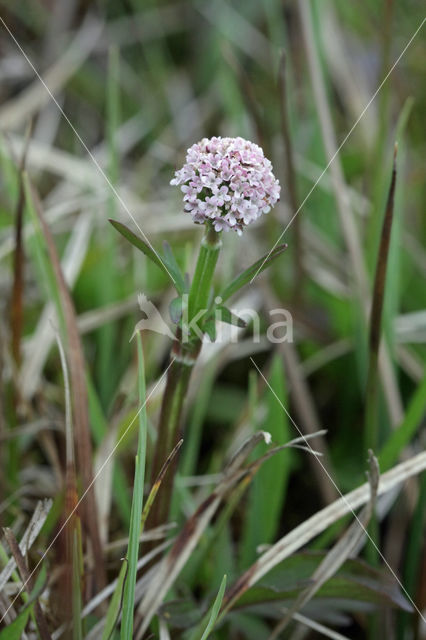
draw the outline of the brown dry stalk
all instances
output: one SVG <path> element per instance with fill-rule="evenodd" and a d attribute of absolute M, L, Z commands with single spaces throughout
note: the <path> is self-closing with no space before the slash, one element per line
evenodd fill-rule
<path fill-rule="evenodd" d="M 283 50 L 281 57 L 278 79 L 279 89 L 279 98 L 281 121 L 281 130 L 283 142 L 283 147 L 285 159 L 286 179 L 286 184 L 288 191 L 291 213 L 294 218 L 294 244 L 293 249 L 295 274 L 293 291 L 296 301 L 302 293 L 303 267 L 302 252 L 301 220 L 298 201 L 299 202 L 297 191 L 297 179 L 294 162 L 292 139 L 290 129 L 288 110 L 288 97 L 286 71 L 286 55 Z"/>
<path fill-rule="evenodd" d="M 397 145 L 395 145 L 393 161 L 392 177 L 384 216 L 377 260 L 370 318 L 369 337 L 369 365 L 366 389 L 365 424 L 366 445 L 373 448 L 377 448 L 378 430 L 377 420 L 378 388 L 378 365 L 382 323 L 383 305 L 385 291 L 388 257 L 393 219 L 394 207 L 394 198 L 396 182 L 396 163 Z"/>
<path fill-rule="evenodd" d="M 10 323 L 12 350 L 12 356 L 17 367 L 19 367 L 21 360 L 21 341 L 23 321 L 23 301 L 24 271 L 25 259 L 23 243 L 23 219 L 25 200 L 25 195 L 23 177 L 32 129 L 32 121 L 27 129 L 19 167 L 19 190 L 15 213 L 15 248 L 13 260 L 13 280 L 11 296 L 10 319 Z"/>

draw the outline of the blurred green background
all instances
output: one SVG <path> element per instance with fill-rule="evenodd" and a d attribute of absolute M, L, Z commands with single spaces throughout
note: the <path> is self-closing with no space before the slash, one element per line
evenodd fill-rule
<path fill-rule="evenodd" d="M 425 204 L 425 42 L 421 1 L 370 0 L 360 3 L 263 0 L 174 2 L 126 0 L 109 1 L 1 1 L 0 126 L 1 193 L 0 198 L 1 374 L 1 517 L 4 525 L 28 520 L 39 497 L 54 497 L 56 508 L 43 532 L 46 545 L 56 528 L 63 501 L 63 477 L 65 461 L 63 377 L 52 325 L 52 290 L 39 258 L 41 239 L 27 210 L 24 214 L 22 253 L 16 250 L 20 194 L 20 165 L 32 121 L 25 168 L 36 188 L 72 294 L 85 353 L 95 471 L 133 418 L 138 403 L 136 344 L 129 340 L 140 317 L 136 295 L 143 291 L 167 320 L 172 293 L 162 272 L 131 248 L 107 222 L 114 217 L 137 231 L 136 222 L 156 248 L 169 241 L 182 269 L 192 273 L 201 231 L 184 211 L 179 190 L 168 185 L 175 169 L 183 165 L 186 149 L 204 136 L 242 136 L 261 145 L 283 187 L 280 204 L 240 238 L 226 233 L 216 287 L 270 250 L 279 239 L 289 245 L 285 254 L 231 303 L 260 313 L 262 337 L 255 341 L 251 325 L 237 343 L 206 344 L 194 374 L 185 412 L 185 435 L 171 518 L 181 524 L 213 487 L 231 451 L 257 428 L 270 431 L 277 445 L 302 433 L 328 429 L 320 444 L 324 464 L 341 492 L 348 492 L 364 481 L 369 438 L 365 401 L 369 361 L 370 306 L 395 145 L 398 141 L 396 192 L 383 310 L 383 357 L 379 366 L 375 449 L 384 470 L 424 446 L 426 301 Z M 209 551 L 201 544 L 180 577 L 173 595 L 193 602 L 215 592 L 225 572 L 230 582 L 257 558 L 257 545 L 270 543 L 339 495 L 314 457 L 289 449 L 267 462 L 223 524 Z M 380 516 L 380 549 L 421 609 L 422 516 L 425 492 L 417 482 L 395 497 Z M 120 443 L 106 480 L 97 483 L 103 545 L 125 536 L 129 526 L 137 423 Z M 153 389 L 168 362 L 169 338 L 144 331 L 143 343 L 148 391 Z M 294 343 L 273 345 L 266 339 L 272 308 L 286 308 L 293 316 Z M 416 617 L 384 610 L 388 638 L 415 638 Z M 243 619 L 228 623 L 217 638 L 268 638 L 264 616 L 258 614 L 252 634 Z M 161 385 L 148 400 L 148 472 L 161 396 Z M 349 638 L 365 638 L 364 614 L 355 612 L 346 629 Z M 290 414 L 290 420 L 254 368 L 253 358 Z M 106 563 L 110 579 L 117 574 L 117 553 Z M 331 543 L 336 530 L 315 544 L 319 547 Z M 55 105 L 36 70 L 56 99 Z"/>

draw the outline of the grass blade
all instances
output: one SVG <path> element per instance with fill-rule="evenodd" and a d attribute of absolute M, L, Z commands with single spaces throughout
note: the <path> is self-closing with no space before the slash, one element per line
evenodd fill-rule
<path fill-rule="evenodd" d="M 412 397 L 408 407 L 403 421 L 397 429 L 389 438 L 383 447 L 379 456 L 380 466 L 382 470 L 387 470 L 395 463 L 398 457 L 403 450 L 409 443 L 422 424 L 424 417 L 426 402 L 426 374 L 417 388 Z"/>
<path fill-rule="evenodd" d="M 370 318 L 369 339 L 369 365 L 366 392 L 365 427 L 365 440 L 367 448 L 376 449 L 378 441 L 378 363 L 381 334 L 383 306 L 385 291 L 387 266 L 394 210 L 394 199 L 396 180 L 396 158 L 397 146 L 395 146 L 392 175 L 386 208 L 383 221 L 381 238 L 377 260 Z"/>
<path fill-rule="evenodd" d="M 122 623 L 121 624 L 121 640 L 126 640 L 133 637 L 133 624 L 135 589 L 139 548 L 140 532 L 143 502 L 143 495 L 145 475 L 145 467 L 147 432 L 147 419 L 145 402 L 146 394 L 143 350 L 140 334 L 138 335 L 139 381 L 139 396 L 141 408 L 139 415 L 139 429 L 138 448 L 136 458 L 131 516 L 128 548 L 126 557 L 127 563 L 127 579 L 124 586 Z"/>
<path fill-rule="evenodd" d="M 291 453 L 289 449 L 284 449 L 278 456 L 274 456 L 270 461 L 259 470 L 253 481 L 250 493 L 250 506 L 248 510 L 242 550 L 242 566 L 247 566 L 256 559 L 256 549 L 259 544 L 272 542 L 277 532 L 281 518 L 282 509 L 285 499 L 286 491 L 290 470 Z M 290 440 L 290 436 L 287 417 L 271 390 L 265 389 L 265 399 L 267 407 L 267 415 L 263 424 L 264 429 L 271 434 L 272 441 L 278 444 L 284 443 Z M 287 404 L 285 379 L 280 357 L 276 356 L 273 361 L 269 378 L 271 386 L 284 406 Z M 262 453 L 266 451 L 266 446 L 262 445 Z M 268 501 L 264 496 L 268 494 Z"/>
<path fill-rule="evenodd" d="M 208 611 L 199 628 L 190 636 L 190 640 L 207 640 L 210 634 L 213 629 L 219 613 L 223 598 L 226 586 L 227 575 L 224 575 L 220 585 L 220 587 L 214 602 L 209 613 Z"/>
<path fill-rule="evenodd" d="M 11 529 L 5 528 L 4 534 L 12 554 L 18 567 L 23 583 L 28 591 L 32 591 L 35 585 L 31 575 L 26 565 L 25 559 Z M 38 630 L 42 639 L 43 640 L 51 640 L 51 636 L 49 632 L 46 620 L 38 600 L 36 600 L 34 604 L 34 612 Z"/>
<path fill-rule="evenodd" d="M 109 640 L 111 637 L 116 627 L 122 606 L 124 588 L 127 575 L 128 562 L 125 558 L 121 567 L 114 592 L 108 608 L 105 624 L 102 635 L 102 640 Z"/>

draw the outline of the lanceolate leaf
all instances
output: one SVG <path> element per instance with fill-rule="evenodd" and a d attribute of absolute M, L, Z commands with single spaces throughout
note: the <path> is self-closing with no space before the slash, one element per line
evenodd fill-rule
<path fill-rule="evenodd" d="M 371 567 L 359 560 L 347 560 L 336 574 L 331 578 L 317 591 L 315 598 L 332 598 L 335 604 L 341 602 L 340 608 L 346 608 L 348 601 L 352 601 L 351 608 L 356 607 L 356 603 L 365 603 L 387 605 L 409 611 L 413 610 L 400 591 L 397 582 L 390 576 L 382 571 Z M 234 608 L 238 609 L 256 605 L 276 602 L 293 601 L 310 582 L 311 577 L 325 557 L 325 552 L 306 552 L 296 554 L 274 569 L 256 586 L 248 590 L 239 600 Z"/>
<path fill-rule="evenodd" d="M 183 297 L 179 296 L 172 300 L 169 306 L 169 310 L 171 319 L 174 324 L 178 324 L 178 323 L 182 316 L 183 311 L 182 308 L 182 298 Z"/>
<path fill-rule="evenodd" d="M 265 269 L 271 265 L 274 260 L 280 256 L 287 247 L 286 243 L 278 246 L 269 254 L 267 254 L 258 260 L 245 270 L 223 289 L 219 294 L 223 302 L 229 298 L 251 280 Z"/>
<path fill-rule="evenodd" d="M 134 246 L 147 256 L 153 263 L 157 265 L 170 280 L 180 294 L 183 294 L 183 286 L 177 281 L 175 276 L 165 264 L 159 255 L 141 238 L 135 234 L 125 225 L 115 220 L 109 219 L 110 222 L 116 230 Z"/>
<path fill-rule="evenodd" d="M 21 639 L 27 623 L 30 614 L 34 606 L 34 602 L 30 607 L 23 609 L 17 617 L 6 627 L 0 631 L 0 640 L 19 640 Z"/>
<path fill-rule="evenodd" d="M 216 308 L 219 312 L 218 319 L 225 323 L 240 327 L 240 328 L 244 328 L 247 326 L 246 322 L 235 314 L 228 308 L 224 306 L 220 306 Z"/>
<path fill-rule="evenodd" d="M 184 292 L 186 288 L 186 285 L 184 277 L 174 255 L 171 247 L 168 242 L 164 242 L 163 245 L 164 251 L 163 260 L 167 267 L 170 272 L 175 280 L 175 285 L 178 290 Z"/>
<path fill-rule="evenodd" d="M 216 338 L 216 322 L 214 317 L 208 319 L 205 324 L 203 328 L 204 332 L 207 333 L 207 334 L 212 342 L 215 342 Z"/>

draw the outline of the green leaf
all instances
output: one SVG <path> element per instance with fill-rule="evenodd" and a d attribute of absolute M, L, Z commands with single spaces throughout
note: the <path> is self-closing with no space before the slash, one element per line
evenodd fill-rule
<path fill-rule="evenodd" d="M 135 588 L 141 529 L 141 523 L 145 474 L 145 468 L 147 433 L 146 391 L 144 361 L 141 337 L 138 333 L 139 380 L 139 400 L 141 407 L 139 414 L 139 434 L 134 476 L 134 483 L 128 548 L 126 558 L 128 562 L 128 576 L 124 586 L 122 622 L 121 627 L 121 640 L 126 640 L 133 637 L 133 628 Z"/>
<path fill-rule="evenodd" d="M 30 614 L 33 608 L 34 602 L 32 605 L 23 609 L 18 615 L 15 620 L 2 630 L 0 632 L 0 640 L 20 640 L 22 636 Z"/>
<path fill-rule="evenodd" d="M 380 467 L 382 472 L 388 470 L 396 461 L 402 451 L 409 443 L 422 423 L 426 404 L 426 374 L 413 395 L 408 407 L 404 418 L 401 424 L 392 434 L 384 446 L 379 456 Z"/>
<path fill-rule="evenodd" d="M 127 575 L 128 562 L 125 558 L 121 567 L 114 592 L 108 608 L 105 625 L 102 635 L 102 640 L 109 640 L 115 630 L 121 609 L 124 587 Z"/>
<path fill-rule="evenodd" d="M 27 208 L 34 230 L 34 235 L 31 242 L 31 247 L 34 253 L 35 265 L 39 270 L 43 281 L 47 289 L 47 292 L 54 304 L 62 334 L 65 334 L 65 319 L 59 291 L 53 266 L 48 254 L 45 240 L 33 198 L 33 193 L 30 182 L 26 173 L 24 173 L 24 188 Z"/>
<path fill-rule="evenodd" d="M 81 530 L 79 526 L 79 521 L 77 520 L 73 533 L 72 562 L 72 598 L 73 636 L 73 640 L 83 640 L 82 617 L 82 597 L 81 590 L 82 568 Z"/>
<path fill-rule="evenodd" d="M 273 542 L 279 530 L 284 506 L 288 482 L 294 459 L 294 450 L 285 449 L 265 463 L 258 471 L 250 489 L 249 500 L 243 535 L 243 543 L 241 551 L 241 564 L 246 567 L 257 558 L 256 550 L 259 544 Z M 287 415 L 280 405 L 287 406 L 287 397 L 285 376 L 281 359 L 277 354 L 273 360 L 270 373 L 268 377 L 273 393 L 269 388 L 265 389 L 264 398 L 267 411 L 266 417 L 262 422 L 262 429 L 270 433 L 272 437 L 272 441 L 278 445 L 283 444 L 291 439 Z M 268 447 L 264 444 L 259 446 L 262 453 L 266 453 Z"/>
<path fill-rule="evenodd" d="M 324 598 L 333 599 L 334 605 L 342 609 L 349 608 L 349 600 L 352 609 L 360 604 L 385 605 L 399 608 L 406 611 L 412 611 L 411 606 L 402 594 L 396 581 L 390 574 L 382 570 L 376 569 L 359 560 L 348 560 L 342 566 L 337 573 L 318 590 L 313 601 Z M 305 552 L 292 556 L 276 567 L 257 585 L 247 591 L 238 601 L 235 608 L 239 609 L 261 604 L 282 602 L 294 600 L 309 583 L 312 575 L 325 556 L 325 552 Z"/>
<path fill-rule="evenodd" d="M 287 247 L 286 243 L 278 246 L 269 254 L 267 254 L 258 260 L 240 274 L 223 289 L 219 294 L 223 301 L 228 299 L 252 279 L 272 264 L 273 261 L 280 256 Z"/>
<path fill-rule="evenodd" d="M 230 309 L 222 305 L 217 307 L 220 312 L 218 319 L 223 322 L 242 328 L 246 328 L 247 324 L 244 320 L 233 313 Z"/>
<path fill-rule="evenodd" d="M 213 317 L 209 319 L 208 319 L 204 325 L 203 327 L 203 331 L 207 334 L 212 342 L 215 342 L 216 338 L 216 321 L 214 317 Z"/>
<path fill-rule="evenodd" d="M 46 565 L 43 564 L 37 577 L 32 591 L 24 607 L 12 623 L 0 631 L 0 640 L 19 640 L 22 636 L 29 617 L 33 612 L 34 605 L 37 599 L 45 589 L 47 581 L 47 572 Z"/>
<path fill-rule="evenodd" d="M 209 613 L 207 613 L 199 627 L 190 635 L 190 640 L 207 640 L 210 634 L 213 629 L 219 613 L 223 598 L 226 586 L 226 575 L 224 575 L 217 595 Z"/>
<path fill-rule="evenodd" d="M 169 306 L 169 311 L 171 319 L 174 324 L 178 324 L 182 316 L 183 311 L 182 302 L 182 296 L 178 296 L 172 300 Z"/>
<path fill-rule="evenodd" d="M 171 246 L 166 242 L 163 243 L 164 252 L 163 257 L 163 261 L 172 275 L 175 281 L 175 285 L 181 294 L 187 290 L 187 286 L 184 277 L 173 253 Z"/>
<path fill-rule="evenodd" d="M 137 236 L 125 225 L 115 220 L 109 219 L 109 221 L 115 229 L 133 245 L 143 253 L 155 264 L 159 267 L 172 283 L 180 294 L 183 294 L 183 289 L 175 277 L 166 266 L 160 256 L 141 238 Z"/>

